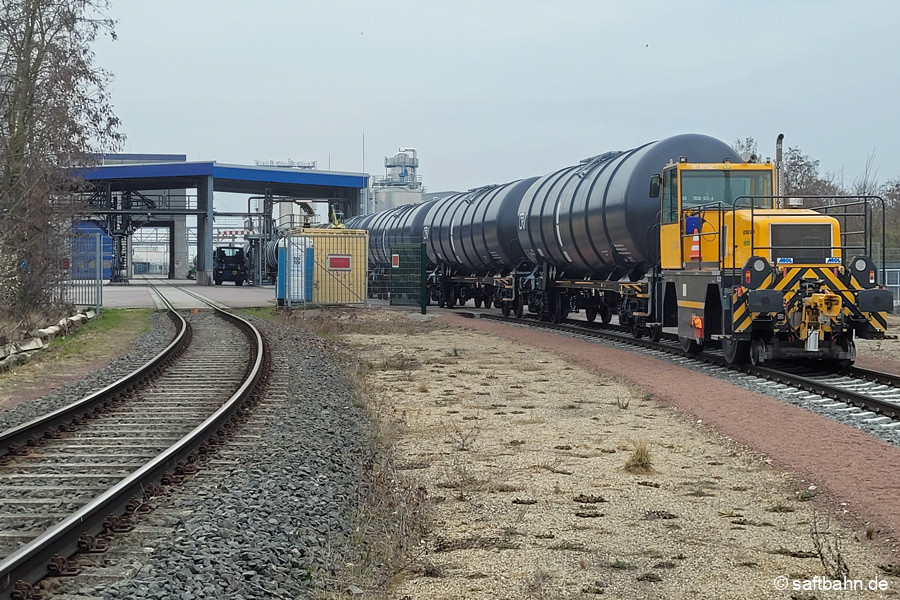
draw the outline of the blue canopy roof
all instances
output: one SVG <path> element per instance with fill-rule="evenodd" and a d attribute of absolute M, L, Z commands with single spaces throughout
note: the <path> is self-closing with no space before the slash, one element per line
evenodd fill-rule
<path fill-rule="evenodd" d="M 106 165 L 76 171 L 81 177 L 90 182 L 108 182 L 114 190 L 135 189 L 148 190 L 196 187 L 198 179 L 213 177 L 213 191 L 259 194 L 271 193 L 275 195 L 300 196 L 332 195 L 326 191 L 341 189 L 344 193 L 336 195 L 344 196 L 348 188 L 358 190 L 368 186 L 368 174 L 271 167 L 263 167 L 220 164 L 210 160 L 209 162 L 178 162 Z"/>

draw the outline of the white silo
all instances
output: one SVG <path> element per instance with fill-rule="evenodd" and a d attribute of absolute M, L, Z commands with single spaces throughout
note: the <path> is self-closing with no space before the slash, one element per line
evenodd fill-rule
<path fill-rule="evenodd" d="M 418 203 L 422 201 L 423 186 L 417 172 L 419 164 L 417 156 L 417 151 L 413 148 L 400 148 L 396 155 L 389 157 L 385 157 L 385 165 L 386 175 L 382 178 L 375 178 L 373 183 L 374 197 L 373 212 L 378 212 L 401 205 Z"/>

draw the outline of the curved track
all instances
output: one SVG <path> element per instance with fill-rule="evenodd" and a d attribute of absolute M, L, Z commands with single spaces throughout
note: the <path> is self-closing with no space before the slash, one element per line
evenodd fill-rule
<path fill-rule="evenodd" d="M 844 404 L 833 407 L 843 409 L 849 405 L 859 409 L 854 415 L 869 424 L 881 424 L 895 426 L 900 420 L 900 376 L 853 367 L 842 374 L 812 363 L 773 363 L 762 366 L 743 365 L 739 366 L 728 366 L 720 350 L 713 349 L 689 355 L 687 359 L 710 364 L 792 387 L 795 391 L 808 393 L 813 401 L 819 395 L 825 403 L 830 399 Z M 685 356 L 675 335 L 663 334 L 658 342 L 647 339 L 636 339 L 621 326 L 572 321 L 556 324 L 529 318 L 520 319 L 484 313 L 479 317 L 505 322 L 560 331 L 615 341 L 623 344 L 651 349 L 668 355 Z"/>
<path fill-rule="evenodd" d="M 159 485 L 176 482 L 185 474 L 192 472 L 197 455 L 218 439 L 262 378 L 266 358 L 263 337 L 249 322 L 213 306 L 215 312 L 203 311 L 182 318 L 166 299 L 170 316 L 179 328 L 171 344 L 142 367 L 117 382 L 69 406 L 0 434 L 0 532 L 0 598 L 29 598 L 35 582 L 47 575 L 62 574 L 74 569 L 67 557 L 78 551 L 103 550 L 105 535 L 130 528 L 129 514 L 140 511 L 145 499 L 159 492 Z M 156 287 L 156 293 L 165 298 L 164 288 Z"/>

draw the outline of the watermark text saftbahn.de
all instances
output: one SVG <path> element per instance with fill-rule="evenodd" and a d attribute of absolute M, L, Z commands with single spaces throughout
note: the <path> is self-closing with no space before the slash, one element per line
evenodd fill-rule
<path fill-rule="evenodd" d="M 783 575 L 774 579 L 773 583 L 776 590 L 809 591 L 886 591 L 889 585 L 887 580 L 876 577 L 870 580 L 854 579 L 833 579 L 821 576 L 816 576 L 806 579 L 791 579 Z"/>

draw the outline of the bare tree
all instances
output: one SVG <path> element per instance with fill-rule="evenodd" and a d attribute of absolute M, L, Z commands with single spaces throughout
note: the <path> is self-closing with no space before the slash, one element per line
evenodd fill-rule
<path fill-rule="evenodd" d="M 732 145 L 732 148 L 739 154 L 743 155 L 745 153 L 754 154 L 758 155 L 758 143 L 751 135 L 743 139 L 738 138 Z"/>
<path fill-rule="evenodd" d="M 822 196 L 837 195 L 840 191 L 840 187 L 834 182 L 834 178 L 832 174 L 820 175 L 819 170 L 819 161 L 811 159 L 808 155 L 804 155 L 798 147 L 789 147 L 784 157 L 784 195 L 817 195 Z"/>
<path fill-rule="evenodd" d="M 896 256 L 896 249 L 900 248 L 900 178 L 888 181 L 880 187 L 878 191 L 880 196 L 884 199 L 885 205 L 885 226 L 886 248 L 893 249 Z M 898 260 L 895 255 L 894 261 Z"/>
<path fill-rule="evenodd" d="M 79 184 L 68 168 L 91 165 L 97 153 L 118 147 L 124 137 L 118 131 L 119 121 L 113 114 L 106 87 L 110 75 L 93 64 L 94 55 L 90 47 L 100 34 L 108 34 L 115 38 L 113 21 L 105 17 L 108 0 L 0 0 L 0 257 L 0 311 L 13 316 L 18 327 L 28 327 L 43 310 L 58 304 L 52 293 L 63 256 L 63 240 L 71 231 L 71 222 L 75 209 L 70 193 Z"/>

